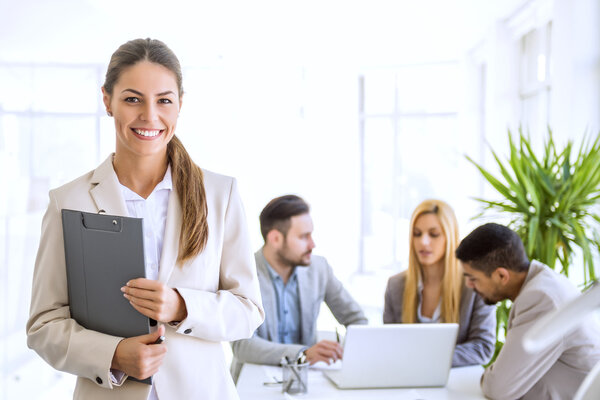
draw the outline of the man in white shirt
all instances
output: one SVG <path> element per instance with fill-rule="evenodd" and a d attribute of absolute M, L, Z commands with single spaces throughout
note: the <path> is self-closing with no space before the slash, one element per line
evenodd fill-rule
<path fill-rule="evenodd" d="M 535 354 L 527 353 L 523 345 L 523 335 L 538 319 L 557 309 L 579 295 L 579 291 L 563 276 L 558 274 L 545 265 L 535 260 L 529 261 L 520 238 L 515 232 L 501 225 L 490 223 L 479 227 L 462 240 L 456 251 L 457 258 L 461 261 L 468 286 L 480 294 L 486 303 L 491 304 L 507 299 L 513 302 L 507 324 L 507 334 L 504 345 L 495 362 L 486 369 L 482 377 L 482 390 L 487 397 L 495 399 L 571 399 L 584 378 L 600 359 L 600 329 L 595 317 L 583 322 L 575 329 L 563 335 L 559 339 Z"/>

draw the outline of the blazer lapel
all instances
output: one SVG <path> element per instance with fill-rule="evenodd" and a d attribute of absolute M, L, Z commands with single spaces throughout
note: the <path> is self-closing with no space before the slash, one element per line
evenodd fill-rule
<path fill-rule="evenodd" d="M 106 214 L 124 216 L 128 216 L 127 208 L 122 194 L 120 185 L 112 164 L 113 153 L 94 171 L 92 178 L 92 183 L 95 186 L 90 190 L 90 194 L 97 206 L 99 212 L 103 210 Z"/>
<path fill-rule="evenodd" d="M 112 162 L 114 154 L 111 154 L 94 172 L 92 178 L 92 183 L 95 186 L 89 191 L 99 211 L 103 210 L 106 214 L 124 216 L 128 216 L 128 212 L 126 204 L 121 191 L 121 187 L 116 174 L 114 170 Z M 167 216 L 159 272 L 159 281 L 166 283 L 171 275 L 177 259 L 179 247 L 179 236 L 181 228 L 182 214 L 178 196 L 174 188 L 169 195 Z"/>
<path fill-rule="evenodd" d="M 158 280 L 163 283 L 167 283 L 176 264 L 179 250 L 180 235 L 182 223 L 182 211 L 178 195 L 174 186 L 169 196 L 166 223 L 161 256 Z"/>

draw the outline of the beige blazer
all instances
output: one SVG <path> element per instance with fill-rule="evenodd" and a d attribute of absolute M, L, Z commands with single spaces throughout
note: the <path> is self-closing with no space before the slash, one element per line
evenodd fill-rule
<path fill-rule="evenodd" d="M 523 336 L 537 320 L 559 309 L 568 302 L 580 295 L 579 291 L 569 280 L 538 261 L 532 260 L 525 280 L 512 305 L 507 324 L 508 329 L 504 345 L 494 363 L 486 369 L 482 378 L 482 391 L 488 398 L 500 400 L 522 399 L 527 400 L 553 400 L 572 399 L 579 386 L 589 372 L 600 360 L 600 327 L 596 318 L 590 317 L 543 349 L 535 353 L 528 353 L 523 346 Z"/>
<path fill-rule="evenodd" d="M 264 319 L 254 259 L 250 246 L 244 210 L 238 193 L 235 179 L 203 170 L 208 210 L 209 238 L 205 249 L 200 255 L 182 266 L 176 264 L 182 215 L 177 193 L 174 188 L 170 194 L 159 275 L 159 281 L 177 289 L 186 302 L 188 317 L 176 326 L 166 325 L 167 354 L 159 371 L 154 377 L 156 390 L 160 400 L 179 399 L 237 399 L 237 392 L 230 377 L 221 342 L 249 338 Z M 127 381 L 121 386 L 112 385 L 109 376 L 111 361 L 120 338 L 85 329 L 70 318 L 61 216 L 61 209 L 66 208 L 92 212 L 103 210 L 108 214 L 127 216 L 127 209 L 110 157 L 95 170 L 57 189 L 50 191 L 50 202 L 42 223 L 42 233 L 35 266 L 30 314 L 27 325 L 28 345 L 55 368 L 78 376 L 74 399 L 146 399 L 150 389 L 148 385 Z"/>

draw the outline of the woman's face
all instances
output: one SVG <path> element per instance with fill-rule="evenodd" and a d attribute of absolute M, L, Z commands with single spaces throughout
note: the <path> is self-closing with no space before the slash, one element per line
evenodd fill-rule
<path fill-rule="evenodd" d="M 103 90 L 103 98 L 106 108 L 114 117 L 117 138 L 116 151 L 120 154 L 140 157 L 164 153 L 168 143 L 174 135 L 179 112 L 181 107 L 177 84 L 174 73 L 162 65 L 146 61 L 142 61 L 123 70 L 110 95 Z"/>
<path fill-rule="evenodd" d="M 435 213 L 427 213 L 419 216 L 416 220 L 413 229 L 413 246 L 419 262 L 423 266 L 433 265 L 443 261 L 445 255 L 446 243 L 446 238 L 438 217 Z"/>

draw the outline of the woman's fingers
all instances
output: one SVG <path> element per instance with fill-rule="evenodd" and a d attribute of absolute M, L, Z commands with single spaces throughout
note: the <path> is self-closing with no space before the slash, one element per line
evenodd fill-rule
<path fill-rule="evenodd" d="M 169 287 L 160 282 L 143 278 L 138 278 L 129 281 L 121 289 L 125 297 L 135 309 L 144 315 L 161 322 L 169 322 L 175 320 L 179 321 L 183 319 L 187 316 L 187 310 L 184 300 L 176 290 Z"/>
<path fill-rule="evenodd" d="M 145 307 L 140 306 L 130 301 L 131 306 L 136 310 L 145 316 L 153 319 L 159 321 L 158 315 L 156 311 Z M 165 321 L 160 321 L 162 322 L 164 322 Z"/>
<path fill-rule="evenodd" d="M 126 283 L 126 287 L 143 289 L 150 290 L 159 290 L 163 285 L 160 281 L 143 278 L 137 278 L 131 280 Z"/>
<path fill-rule="evenodd" d="M 139 299 L 143 299 L 153 301 L 160 297 L 157 292 L 152 290 L 133 288 L 125 286 L 120 289 L 124 293 L 125 297 L 129 296 L 133 298 Z"/>

